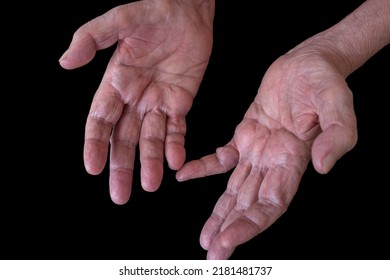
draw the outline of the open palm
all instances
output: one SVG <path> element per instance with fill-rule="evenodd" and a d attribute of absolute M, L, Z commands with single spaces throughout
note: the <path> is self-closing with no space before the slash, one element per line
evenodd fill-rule
<path fill-rule="evenodd" d="M 327 173 L 338 159 L 355 145 L 357 139 L 356 122 L 353 106 L 352 94 L 347 85 L 343 76 L 325 55 L 297 48 L 276 60 L 269 68 L 263 79 L 257 95 L 247 111 L 243 119 L 236 129 L 231 141 L 224 146 L 217 149 L 215 153 L 187 163 L 177 172 L 177 179 L 181 181 L 226 172 L 234 168 L 226 189 L 216 204 L 212 214 L 203 227 L 200 239 L 202 247 L 207 250 L 209 259 L 228 259 L 237 246 L 251 239 L 274 223 L 287 209 L 297 190 L 302 177 L 311 159 L 318 173 Z"/>
<path fill-rule="evenodd" d="M 207 66 L 212 46 L 212 31 L 213 7 L 199 6 L 189 2 L 145 0 L 116 7 L 82 26 L 75 32 L 69 48 L 60 60 L 61 66 L 66 69 L 73 69 L 84 65 L 92 60 L 97 50 L 109 47 L 117 42 L 117 46 L 109 62 L 99 87 L 93 99 L 85 128 L 84 160 L 87 171 L 91 174 L 100 174 L 106 164 L 110 146 L 110 192 L 112 200 L 118 204 L 126 203 L 130 197 L 136 148 L 139 143 L 141 167 L 141 184 L 146 191 L 154 191 L 159 187 L 163 174 L 164 153 L 170 168 L 180 169 L 185 160 L 184 138 L 186 131 L 185 116 L 191 107 Z"/>

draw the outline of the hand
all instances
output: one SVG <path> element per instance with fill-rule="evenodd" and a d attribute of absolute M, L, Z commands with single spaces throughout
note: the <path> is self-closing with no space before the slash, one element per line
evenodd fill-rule
<path fill-rule="evenodd" d="M 214 1 L 196 0 L 187 1 L 167 0 L 145 0 L 116 7 L 82 26 L 75 32 L 69 48 L 60 59 L 60 65 L 67 70 L 83 66 L 92 60 L 97 50 L 108 48 L 117 42 L 117 47 L 110 60 L 100 85 L 93 99 L 85 128 L 84 162 L 87 172 L 95 175 L 101 173 L 106 163 L 110 143 L 110 194 L 113 201 L 118 204 L 125 204 L 130 197 L 136 148 L 139 143 L 141 167 L 141 185 L 147 191 L 156 191 L 162 180 L 163 173 L 164 151 L 170 169 L 178 170 L 185 161 L 184 137 L 186 132 L 185 116 L 191 107 L 207 66 L 212 46 L 212 24 L 214 13 Z"/>
<path fill-rule="evenodd" d="M 231 141 L 224 146 L 217 149 L 215 153 L 187 163 L 178 171 L 176 177 L 180 181 L 226 172 L 235 167 L 225 191 L 216 204 L 212 214 L 203 227 L 200 238 L 201 246 L 208 251 L 207 259 L 228 259 L 237 246 L 248 241 L 269 227 L 286 211 L 296 192 L 302 176 L 311 160 L 318 173 L 327 173 L 341 156 L 354 147 L 357 140 L 356 118 L 354 112 L 352 94 L 343 76 L 329 53 L 307 45 L 298 47 L 276 60 L 266 72 L 256 97 L 238 126 Z"/>

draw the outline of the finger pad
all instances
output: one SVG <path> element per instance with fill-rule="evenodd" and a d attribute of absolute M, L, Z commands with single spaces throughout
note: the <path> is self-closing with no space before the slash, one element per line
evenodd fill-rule
<path fill-rule="evenodd" d="M 142 186 L 145 191 L 153 192 L 157 190 L 159 187 L 161 183 L 163 175 L 163 168 L 161 162 L 157 160 L 148 160 L 148 162 L 141 166 L 141 182 Z"/>

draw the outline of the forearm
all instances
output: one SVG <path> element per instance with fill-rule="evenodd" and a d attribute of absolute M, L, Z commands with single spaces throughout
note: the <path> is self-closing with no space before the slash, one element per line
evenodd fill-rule
<path fill-rule="evenodd" d="M 323 50 L 330 54 L 329 57 L 337 63 L 335 63 L 342 75 L 346 77 L 362 65 L 377 52 L 385 46 L 390 43 L 390 0 L 368 0 L 342 20 L 333 26 L 302 43 L 299 47 L 310 45 L 311 48 Z"/>

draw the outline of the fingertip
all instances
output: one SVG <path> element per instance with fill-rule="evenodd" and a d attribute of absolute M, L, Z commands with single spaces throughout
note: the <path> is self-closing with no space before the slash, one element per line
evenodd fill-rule
<path fill-rule="evenodd" d="M 98 168 L 94 168 L 94 167 L 87 164 L 85 164 L 85 168 L 87 173 L 91 175 L 95 175 L 93 176 L 99 175 L 102 171 L 102 170 Z"/>
<path fill-rule="evenodd" d="M 84 165 L 87 172 L 92 175 L 96 175 L 100 174 L 103 170 L 106 162 L 106 157 L 107 153 L 104 149 L 96 150 L 91 146 L 87 144 L 85 145 L 84 154 Z"/>
<path fill-rule="evenodd" d="M 324 141 L 323 140 L 323 135 L 320 135 L 315 141 L 313 144 L 312 151 L 312 163 L 315 170 L 320 174 L 327 174 L 332 168 L 335 164 L 338 158 L 335 155 L 333 150 L 332 152 L 332 147 L 328 142 Z M 325 144 L 328 143 L 328 145 Z"/>
<path fill-rule="evenodd" d="M 204 250 L 208 250 L 210 246 L 210 242 L 211 243 L 209 238 L 206 238 L 202 235 L 201 235 L 199 240 L 200 244 L 200 245 Z"/>
<path fill-rule="evenodd" d="M 141 185 L 144 190 L 148 192 L 154 192 L 158 190 L 160 186 L 160 182 L 158 180 L 154 179 L 151 180 L 147 178 L 142 178 L 141 181 Z"/>
<path fill-rule="evenodd" d="M 122 195 L 117 192 L 111 190 L 110 195 L 112 202 L 116 204 L 117 205 L 122 205 L 126 204 L 129 200 L 130 196 L 129 194 L 127 195 Z"/>
<path fill-rule="evenodd" d="M 163 173 L 162 167 L 159 161 L 149 161 L 148 164 L 145 164 L 141 166 L 141 185 L 144 190 L 148 192 L 154 192 L 158 190 L 162 181 Z"/>
<path fill-rule="evenodd" d="M 98 175 L 102 172 L 104 168 L 104 164 L 100 164 L 100 162 L 90 158 L 91 157 L 87 157 L 84 161 L 84 166 L 87 173 L 91 175 Z"/>
<path fill-rule="evenodd" d="M 90 62 L 95 56 L 96 52 L 96 48 L 93 39 L 80 39 L 79 41 L 73 42 L 69 48 L 65 51 L 58 61 L 61 67 L 65 69 L 69 70 L 84 66 Z"/>
<path fill-rule="evenodd" d="M 217 245 L 214 245 L 208 250 L 207 255 L 207 259 L 210 260 L 225 260 L 229 259 L 234 251 L 234 249 L 226 249 L 222 247 L 218 247 Z"/>
<path fill-rule="evenodd" d="M 65 51 L 58 61 L 61 67 L 66 68 L 67 68 L 66 65 L 67 67 L 66 61 L 69 53 L 69 49 Z"/>
<path fill-rule="evenodd" d="M 186 152 L 183 146 L 177 145 L 174 147 L 172 147 L 170 146 L 166 148 L 166 158 L 168 163 L 168 167 L 173 170 L 178 170 L 184 165 L 186 157 Z"/>
<path fill-rule="evenodd" d="M 335 152 L 336 148 L 333 141 L 329 138 L 329 133 L 321 133 L 315 140 L 313 144 L 311 153 L 312 155 L 312 163 L 315 170 L 320 174 L 327 174 L 331 169 L 334 165 L 338 158 L 335 156 Z"/>
<path fill-rule="evenodd" d="M 129 200 L 128 198 L 124 199 L 123 198 L 115 197 L 111 196 L 111 199 L 115 204 L 120 206 L 126 204 Z"/>
<path fill-rule="evenodd" d="M 126 204 L 129 201 L 131 193 L 132 175 L 131 173 L 124 173 L 117 170 L 110 169 L 109 186 L 109 190 L 111 199 L 115 204 L 120 205 Z"/>
<path fill-rule="evenodd" d="M 327 174 L 332 169 L 335 164 L 337 160 L 333 155 L 328 155 L 326 156 L 325 156 L 321 159 L 317 159 L 313 157 L 313 165 L 316 171 L 320 174 Z"/>
<path fill-rule="evenodd" d="M 78 67 L 84 64 L 88 63 L 88 59 L 80 59 L 73 54 L 72 54 L 70 49 L 68 49 L 60 58 L 58 61 L 60 65 L 63 69 L 70 70 Z"/>
<path fill-rule="evenodd" d="M 185 174 L 184 175 L 182 169 L 181 169 L 177 171 L 175 177 L 178 182 L 182 182 L 188 180 L 188 179 Z"/>
<path fill-rule="evenodd" d="M 192 175 L 191 168 L 187 165 L 189 164 L 183 164 L 183 166 L 177 171 L 175 176 L 177 181 L 182 182 L 191 179 L 191 173 Z"/>
<path fill-rule="evenodd" d="M 327 127 L 322 133 L 318 135 L 313 144 L 312 149 L 312 162 L 315 169 L 318 173 L 323 174 L 327 174 L 334 166 L 339 159 L 348 152 L 356 145 L 357 141 L 357 131 L 354 125 L 345 126 L 333 124 Z M 353 125 L 356 122 L 352 121 Z"/>
<path fill-rule="evenodd" d="M 183 166 L 185 161 L 185 157 L 169 157 L 171 158 L 167 158 L 168 163 L 168 167 L 173 170 L 178 170 Z"/>

